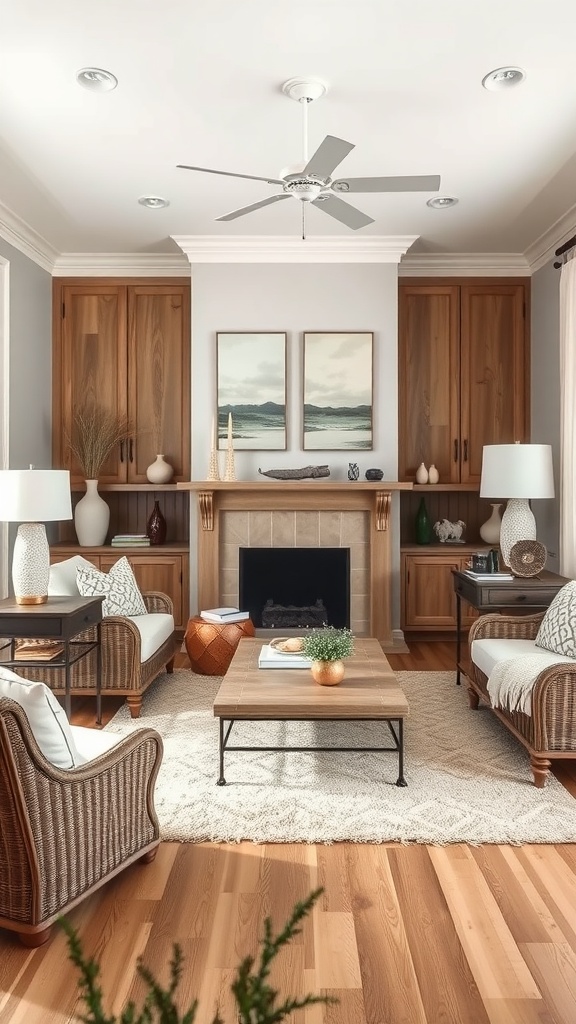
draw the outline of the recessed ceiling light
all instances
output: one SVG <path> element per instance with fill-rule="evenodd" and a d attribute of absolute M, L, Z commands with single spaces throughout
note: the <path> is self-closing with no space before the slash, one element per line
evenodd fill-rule
<path fill-rule="evenodd" d="M 430 207 L 436 209 L 440 209 L 452 207 L 458 203 L 458 198 L 445 196 L 443 197 L 435 197 L 428 200 L 426 204 Z"/>
<path fill-rule="evenodd" d="M 116 77 L 111 73 L 105 70 L 93 67 L 86 67 L 78 71 L 76 75 L 76 79 L 80 85 L 93 91 L 110 91 L 116 88 L 118 81 Z"/>
<path fill-rule="evenodd" d="M 169 200 L 155 196 L 143 196 L 138 199 L 138 203 L 146 207 L 155 209 L 167 207 L 170 205 Z"/>
<path fill-rule="evenodd" d="M 525 71 L 518 67 L 509 66 L 493 70 L 482 79 L 482 83 L 483 87 L 489 90 L 499 90 L 511 88 L 522 83 L 526 77 Z"/>

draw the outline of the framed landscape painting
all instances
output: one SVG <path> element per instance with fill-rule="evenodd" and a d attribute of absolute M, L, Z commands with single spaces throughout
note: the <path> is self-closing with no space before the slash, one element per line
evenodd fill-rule
<path fill-rule="evenodd" d="M 303 450 L 370 450 L 373 446 L 372 413 L 373 399 L 373 332 L 344 332 L 340 333 L 306 332 L 304 336 Z"/>
<path fill-rule="evenodd" d="M 286 450 L 286 332 L 218 332 L 217 337 L 217 405 L 218 449 L 227 448 L 228 418 L 232 413 L 233 445 L 235 450 Z"/>

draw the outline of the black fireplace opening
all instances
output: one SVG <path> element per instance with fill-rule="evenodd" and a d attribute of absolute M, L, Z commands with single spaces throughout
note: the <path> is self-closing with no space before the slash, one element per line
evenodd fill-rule
<path fill-rule="evenodd" d="M 239 548 L 239 602 L 242 609 L 248 611 L 255 626 L 279 630 L 291 628 L 311 628 L 329 625 L 340 628 L 350 626 L 350 548 Z"/>

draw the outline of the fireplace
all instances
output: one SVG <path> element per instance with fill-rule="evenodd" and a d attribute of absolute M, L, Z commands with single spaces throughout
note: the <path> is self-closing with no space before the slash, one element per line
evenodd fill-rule
<path fill-rule="evenodd" d="M 311 628 L 325 624 L 337 627 L 350 626 L 350 549 L 346 547 L 301 548 L 297 547 L 240 547 L 239 552 L 239 603 L 241 608 L 248 610 L 255 626 L 280 630 L 292 628 Z"/>

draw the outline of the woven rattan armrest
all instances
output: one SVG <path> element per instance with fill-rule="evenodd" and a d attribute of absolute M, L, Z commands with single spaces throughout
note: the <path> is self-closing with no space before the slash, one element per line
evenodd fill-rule
<path fill-rule="evenodd" d="M 148 611 L 154 613 L 164 613 L 173 614 L 173 603 L 169 595 L 161 592 L 146 592 L 142 595 Z"/>
<path fill-rule="evenodd" d="M 535 639 L 545 612 L 521 616 L 492 613 L 480 616 L 471 627 L 469 633 L 469 644 L 474 640 L 490 638 L 525 639 Z"/>

